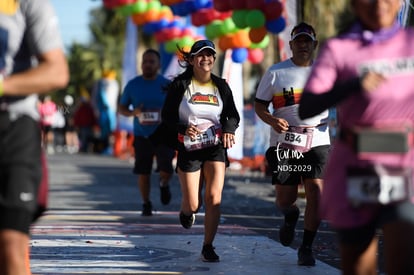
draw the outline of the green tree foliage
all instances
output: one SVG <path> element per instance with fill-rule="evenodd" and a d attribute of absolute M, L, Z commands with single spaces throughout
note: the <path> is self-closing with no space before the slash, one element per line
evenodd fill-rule
<path fill-rule="evenodd" d="M 61 101 L 65 94 L 71 94 L 76 98 L 84 91 L 91 91 L 95 82 L 101 77 L 104 70 L 115 70 L 119 79 L 121 74 L 122 64 L 122 56 L 124 47 L 126 18 L 118 14 L 113 10 L 102 8 L 91 10 L 89 27 L 91 34 L 91 41 L 85 45 L 74 43 L 69 47 L 67 55 L 70 71 L 70 83 L 66 89 L 58 92 L 55 97 L 55 101 Z"/>
<path fill-rule="evenodd" d="M 327 0 L 309 1 L 303 0 L 303 14 L 304 20 L 314 26 L 318 36 L 318 39 L 322 42 L 328 38 L 338 33 L 338 28 L 347 23 L 343 21 L 346 17 L 339 16 L 346 12 L 350 13 L 348 8 L 349 4 L 349 0 Z"/>

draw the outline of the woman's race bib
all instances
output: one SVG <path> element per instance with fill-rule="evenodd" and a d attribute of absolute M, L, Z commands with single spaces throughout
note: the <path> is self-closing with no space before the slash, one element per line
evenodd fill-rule
<path fill-rule="evenodd" d="M 362 168 L 360 167 L 350 167 L 347 171 L 347 195 L 349 200 L 354 206 L 358 206 L 362 203 L 371 203 L 382 204 L 384 205 L 409 199 L 412 195 L 412 169 L 409 167 L 391 167 L 378 164 Z"/>
<path fill-rule="evenodd" d="M 184 146 L 187 151 L 192 151 L 206 148 L 218 145 L 221 141 L 221 128 L 215 128 L 215 126 L 212 126 L 202 133 L 198 135 L 195 139 L 191 139 L 189 136 L 185 135 L 183 139 Z"/>

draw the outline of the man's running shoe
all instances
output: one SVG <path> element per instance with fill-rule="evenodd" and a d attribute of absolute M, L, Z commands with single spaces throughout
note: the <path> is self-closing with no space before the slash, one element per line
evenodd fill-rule
<path fill-rule="evenodd" d="M 295 234 L 295 228 L 297 221 L 299 217 L 299 210 L 295 205 L 285 216 L 284 223 L 281 227 L 279 231 L 279 239 L 282 245 L 285 246 L 290 246 L 293 241 Z"/>
<path fill-rule="evenodd" d="M 315 266 L 315 257 L 314 259 L 312 248 L 307 246 L 301 246 L 298 251 L 298 265 L 303 266 Z"/>
<path fill-rule="evenodd" d="M 192 214 L 188 216 L 186 215 L 182 212 L 180 212 L 179 216 L 180 222 L 183 227 L 187 229 L 191 228 L 195 221 L 195 216 L 196 215 Z"/>
<path fill-rule="evenodd" d="M 164 186 L 160 186 L 160 199 L 162 203 L 163 204 L 165 205 L 169 204 L 169 203 L 171 199 L 171 194 L 170 189 L 168 185 Z"/>
<path fill-rule="evenodd" d="M 203 245 L 201 256 L 202 257 L 202 261 L 207 262 L 219 262 L 219 256 L 215 253 L 214 248 L 211 244 L 205 244 L 207 245 Z"/>
<path fill-rule="evenodd" d="M 148 202 L 143 204 L 142 216 L 152 216 L 152 204 L 149 200 Z"/>

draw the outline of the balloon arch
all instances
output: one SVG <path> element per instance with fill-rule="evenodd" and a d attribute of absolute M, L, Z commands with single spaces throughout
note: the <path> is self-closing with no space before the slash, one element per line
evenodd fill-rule
<path fill-rule="evenodd" d="M 264 55 L 263 49 L 268 46 L 270 39 L 270 34 L 277 34 L 285 29 L 286 23 L 285 19 L 282 15 L 283 5 L 279 0 L 103 0 L 105 8 L 116 10 L 125 16 L 130 16 L 135 24 L 142 27 L 144 32 L 153 35 L 158 43 L 164 43 L 165 50 L 170 53 L 177 53 L 177 46 L 187 51 L 195 41 L 205 37 L 216 42 L 217 47 L 223 51 L 232 48 L 232 61 L 238 63 L 248 61 L 254 64 L 262 62 Z M 200 35 L 196 27 L 204 28 L 204 34 Z"/>

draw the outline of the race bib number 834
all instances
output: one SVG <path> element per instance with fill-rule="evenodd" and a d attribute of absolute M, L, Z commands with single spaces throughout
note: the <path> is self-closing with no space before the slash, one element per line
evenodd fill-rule
<path fill-rule="evenodd" d="M 306 152 L 310 150 L 311 148 L 313 133 L 313 129 L 309 128 L 299 127 L 289 127 L 288 131 L 279 135 L 278 140 L 278 141 L 281 145 L 281 147 L 294 150 L 301 152 Z"/>

